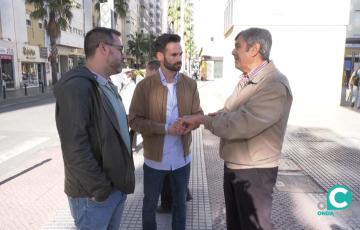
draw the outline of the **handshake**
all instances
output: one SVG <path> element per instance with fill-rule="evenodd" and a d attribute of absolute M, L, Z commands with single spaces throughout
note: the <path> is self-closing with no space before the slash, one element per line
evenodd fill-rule
<path fill-rule="evenodd" d="M 204 123 L 204 115 L 200 114 L 195 114 L 197 115 L 188 115 L 178 118 L 175 122 L 168 126 L 168 128 L 167 133 L 171 135 L 183 135 L 187 134 L 193 130 L 197 128 L 202 124 Z"/>

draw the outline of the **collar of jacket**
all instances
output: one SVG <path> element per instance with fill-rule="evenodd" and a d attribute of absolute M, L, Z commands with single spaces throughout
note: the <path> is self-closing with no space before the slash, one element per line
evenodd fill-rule
<path fill-rule="evenodd" d="M 157 71 L 157 73 L 153 75 L 147 77 L 154 79 L 153 80 L 157 83 L 162 84 L 162 83 L 159 71 Z M 180 72 L 178 73 L 179 75 L 178 74 L 177 84 L 178 84 L 182 82 L 183 82 L 183 78 L 188 76 L 186 76 L 186 75 Z"/>
<path fill-rule="evenodd" d="M 285 85 L 289 92 L 292 97 L 292 92 L 291 92 L 289 83 L 287 79 L 276 67 L 273 61 L 271 61 L 259 72 L 258 73 L 251 82 L 250 84 L 257 84 L 263 81 L 266 81 L 266 78 L 270 76 L 272 76 L 274 77 L 284 85 Z M 273 72 L 277 72 L 277 74 L 273 74 Z"/>

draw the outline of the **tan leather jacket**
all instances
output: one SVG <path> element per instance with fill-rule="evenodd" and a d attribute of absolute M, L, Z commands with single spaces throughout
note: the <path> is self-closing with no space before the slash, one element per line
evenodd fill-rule
<path fill-rule="evenodd" d="M 292 101 L 292 93 L 287 78 L 277 70 L 272 61 L 257 74 L 250 84 L 242 88 L 237 86 L 232 94 L 227 100 L 224 107 L 228 110 L 215 117 L 205 117 L 205 127 L 217 136 L 221 137 L 220 148 L 220 157 L 224 160 L 227 167 L 234 169 L 257 168 L 269 168 L 278 166 L 284 137 Z"/>
<path fill-rule="evenodd" d="M 157 74 L 147 77 L 138 84 L 135 90 L 131 103 L 129 111 L 129 124 L 132 129 L 142 134 L 144 151 L 144 156 L 148 159 L 160 162 L 162 160 L 164 140 L 165 131 L 166 113 L 167 97 L 168 89 L 161 83 L 159 72 Z M 176 83 L 176 88 L 179 116 L 189 115 L 193 114 L 202 113 L 196 81 L 182 74 L 181 75 Z M 185 155 L 190 154 L 191 134 L 192 133 L 182 136 L 182 142 Z"/>

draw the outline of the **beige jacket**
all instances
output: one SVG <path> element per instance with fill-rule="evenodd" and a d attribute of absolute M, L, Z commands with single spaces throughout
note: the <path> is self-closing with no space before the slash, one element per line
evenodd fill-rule
<path fill-rule="evenodd" d="M 132 129 L 142 134 L 143 140 L 144 156 L 148 159 L 160 162 L 162 160 L 164 140 L 165 130 L 167 98 L 168 90 L 161 82 L 159 72 L 157 74 L 147 77 L 138 84 L 135 90 L 131 103 L 129 111 L 129 124 Z M 176 88 L 179 116 L 189 115 L 203 112 L 200 106 L 200 100 L 196 82 L 185 75 L 181 74 L 176 84 Z M 182 142 L 185 155 L 190 154 L 191 134 L 192 133 L 182 136 Z"/>
<path fill-rule="evenodd" d="M 273 63 L 271 62 L 255 76 L 252 82 L 243 88 L 238 85 L 231 96 L 227 100 L 224 107 L 225 111 L 214 117 L 205 116 L 205 127 L 213 133 L 221 138 L 220 145 L 220 157 L 224 160 L 227 167 L 234 169 L 259 168 L 265 168 L 278 167 L 280 158 L 282 146 L 292 101 L 292 93 L 287 78 L 277 70 Z"/>

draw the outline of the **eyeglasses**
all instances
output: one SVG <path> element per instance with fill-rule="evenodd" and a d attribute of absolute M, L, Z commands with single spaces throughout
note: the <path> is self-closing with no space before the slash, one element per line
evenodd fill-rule
<path fill-rule="evenodd" d="M 120 52 L 122 53 L 123 51 L 123 45 L 116 45 L 111 43 L 105 42 L 104 43 L 104 44 L 114 47 Z"/>

